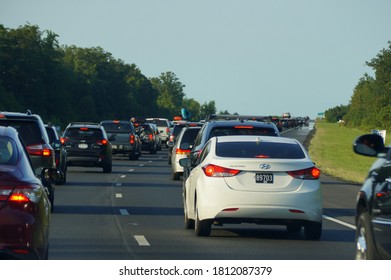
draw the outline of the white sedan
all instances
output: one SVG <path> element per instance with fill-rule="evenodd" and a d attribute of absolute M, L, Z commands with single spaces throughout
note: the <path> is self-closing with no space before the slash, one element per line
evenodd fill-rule
<path fill-rule="evenodd" d="M 187 179 L 183 184 L 183 199 L 186 228 L 194 228 L 197 236 L 210 236 L 212 224 L 221 225 L 228 223 L 246 223 L 286 225 L 288 232 L 300 232 L 303 226 L 306 239 L 315 240 L 320 239 L 322 230 L 322 207 L 323 202 L 319 179 L 320 171 L 313 163 L 304 147 L 295 139 L 280 137 L 258 136 L 223 136 L 211 138 L 204 147 Z M 190 158 L 180 160 L 181 166 L 190 166 Z"/>

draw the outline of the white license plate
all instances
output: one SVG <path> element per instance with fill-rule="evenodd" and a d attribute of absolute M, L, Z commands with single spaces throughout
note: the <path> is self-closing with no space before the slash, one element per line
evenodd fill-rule
<path fill-rule="evenodd" d="M 88 148 L 88 144 L 82 143 L 78 145 L 79 149 L 87 149 Z"/>
<path fill-rule="evenodd" d="M 256 173 L 255 179 L 256 183 L 259 183 L 270 184 L 274 183 L 274 178 L 273 174 L 269 173 Z"/>
<path fill-rule="evenodd" d="M 117 145 L 112 145 L 113 150 L 114 149 L 117 149 Z"/>

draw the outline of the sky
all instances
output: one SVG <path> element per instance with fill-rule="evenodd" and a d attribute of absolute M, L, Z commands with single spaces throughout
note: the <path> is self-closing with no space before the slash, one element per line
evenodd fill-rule
<path fill-rule="evenodd" d="M 48 30 L 57 34 L 60 45 L 74 45 L 82 48 L 101 47 L 115 58 L 137 66 L 147 78 L 157 77 L 168 71 L 173 72 L 184 86 L 185 97 L 194 99 L 201 104 L 215 100 L 217 110 L 248 115 L 280 115 L 284 112 L 290 112 L 292 116 L 309 116 L 313 118 L 328 109 L 341 105 L 348 105 L 360 78 L 367 74 L 374 76 L 373 69 L 365 64 L 376 57 L 383 49 L 387 49 L 391 40 L 391 1 L 385 0 L 166 0 L 0 0 L 0 23 L 7 28 L 17 28 L 26 24 L 37 25 L 41 31 Z"/>

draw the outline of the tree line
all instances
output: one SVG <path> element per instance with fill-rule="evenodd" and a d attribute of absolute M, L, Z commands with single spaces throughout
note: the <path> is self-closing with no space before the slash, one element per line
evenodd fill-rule
<path fill-rule="evenodd" d="M 374 70 L 375 77 L 371 77 L 366 72 L 355 87 L 350 101 L 348 105 L 342 105 L 331 108 L 325 111 L 325 117 L 327 121 L 334 122 L 342 120 L 348 126 L 360 128 L 365 130 L 378 129 L 382 129 L 391 130 L 391 41 L 388 41 L 389 46 L 378 53 L 376 57 L 365 63 Z"/>
<path fill-rule="evenodd" d="M 133 116 L 165 117 L 171 119 L 175 116 L 180 114 L 182 107 L 191 112 L 193 120 L 198 120 L 212 113 L 216 113 L 215 100 L 201 104 L 193 98 L 187 98 L 184 92 L 185 85 L 181 83 L 178 77 L 171 71 L 164 72 L 158 77 L 146 78 L 135 64 L 129 64 L 119 59 L 114 58 L 111 54 L 100 47 L 86 48 L 81 48 L 74 45 L 68 46 L 60 46 L 58 40 L 59 36 L 50 30 L 41 31 L 38 26 L 27 24 L 14 29 L 7 28 L 0 24 L 0 111 L 10 111 L 25 112 L 29 110 L 40 115 L 46 122 L 50 122 L 64 126 L 72 121 L 89 121 L 98 122 L 105 119 L 129 119 Z"/>

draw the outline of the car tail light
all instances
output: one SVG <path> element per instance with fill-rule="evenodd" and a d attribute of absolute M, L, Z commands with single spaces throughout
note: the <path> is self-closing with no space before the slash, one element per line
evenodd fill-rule
<path fill-rule="evenodd" d="M 103 146 L 108 144 L 110 142 L 106 139 L 102 139 L 97 141 L 96 140 L 96 145 Z"/>
<path fill-rule="evenodd" d="M 80 130 L 83 131 L 87 131 L 90 129 L 87 127 L 81 127 Z"/>
<path fill-rule="evenodd" d="M 238 125 L 238 126 L 233 127 L 236 129 L 253 129 L 253 126 L 242 125 Z"/>
<path fill-rule="evenodd" d="M 202 168 L 206 176 L 211 177 L 231 177 L 236 175 L 241 172 L 239 171 L 241 170 L 232 169 L 219 166 L 211 164 L 210 164 L 203 167 Z"/>
<path fill-rule="evenodd" d="M 66 137 L 65 137 L 61 137 L 60 139 L 60 143 L 63 145 L 67 144 L 65 143 L 70 139 Z"/>
<path fill-rule="evenodd" d="M 315 167 L 313 167 L 309 168 L 300 170 L 292 171 L 287 172 L 289 175 L 297 179 L 310 180 L 315 180 L 319 179 L 320 175 L 320 171 L 319 169 Z"/>
<path fill-rule="evenodd" d="M 53 149 L 49 146 L 45 144 L 39 144 L 37 145 L 33 145 L 27 146 L 28 153 L 31 155 L 41 156 L 48 157 L 53 155 Z"/>
<path fill-rule="evenodd" d="M 20 185 L 22 186 L 11 187 L 13 186 L 7 187 L 1 187 L 0 190 L 0 202 L 7 202 L 23 206 L 20 208 L 24 208 L 25 203 L 37 203 L 42 195 L 43 193 L 43 189 L 37 185 L 38 186 L 32 185 Z"/>
<path fill-rule="evenodd" d="M 176 154 L 181 155 L 185 155 L 190 154 L 191 150 L 187 149 L 183 149 L 177 148 L 175 152 Z"/>
<path fill-rule="evenodd" d="M 175 137 L 172 133 L 169 138 L 169 141 L 174 141 L 174 137 Z"/>
<path fill-rule="evenodd" d="M 170 128 L 168 126 L 166 129 L 166 133 L 169 133 L 170 132 Z"/>
<path fill-rule="evenodd" d="M 135 136 L 132 134 L 131 136 L 130 134 L 129 143 L 133 145 L 135 142 Z"/>
<path fill-rule="evenodd" d="M 153 136 L 152 132 L 150 135 L 149 133 L 149 140 L 152 141 L 154 136 Z"/>

